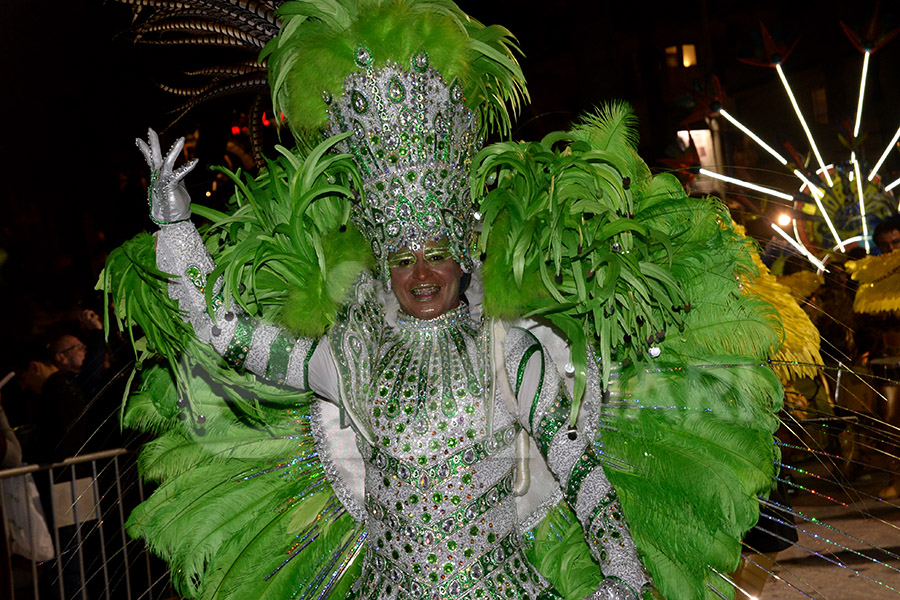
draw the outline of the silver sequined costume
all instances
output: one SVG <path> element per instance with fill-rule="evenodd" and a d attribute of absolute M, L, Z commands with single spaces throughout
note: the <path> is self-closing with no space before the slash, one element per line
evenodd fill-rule
<path fill-rule="evenodd" d="M 521 327 L 507 328 L 473 318 L 465 304 L 431 321 L 390 315 L 379 298 L 380 282 L 365 273 L 326 340 L 295 339 L 285 330 L 259 322 L 217 298 L 215 320 L 207 317 L 204 291 L 214 264 L 190 221 L 164 226 L 158 236 L 158 267 L 181 277 L 168 288 L 200 339 L 210 342 L 231 365 L 298 388 L 312 390 L 329 402 L 317 411 L 317 440 L 334 488 L 350 513 L 367 524 L 368 540 L 362 573 L 353 589 L 355 597 L 368 599 L 421 598 L 553 598 L 560 597 L 523 556 L 520 530 L 535 523 L 521 523 L 515 495 L 517 441 L 521 429 L 527 432 L 558 483 L 547 500 L 565 498 L 584 526 L 588 542 L 607 579 L 595 595 L 601 598 L 633 598 L 648 582 L 594 445 L 596 413 L 585 409 L 578 436 L 571 440 L 566 426 L 570 409 L 570 397 L 550 354 L 532 333 Z M 339 440 L 338 421 L 352 425 L 358 453 Z M 353 493 L 363 479 L 364 494 Z"/>

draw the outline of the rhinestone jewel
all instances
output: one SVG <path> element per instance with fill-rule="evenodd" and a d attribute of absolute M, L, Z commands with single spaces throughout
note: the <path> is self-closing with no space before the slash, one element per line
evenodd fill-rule
<path fill-rule="evenodd" d="M 427 52 L 423 51 L 413 56 L 413 66 L 415 70 L 421 73 L 426 71 L 429 66 L 429 57 Z"/>
<path fill-rule="evenodd" d="M 395 76 L 390 80 L 387 93 L 388 97 L 391 101 L 396 103 L 401 102 L 406 98 L 406 91 L 398 77 Z"/>
<path fill-rule="evenodd" d="M 355 59 L 358 66 L 363 67 L 367 66 L 371 63 L 373 59 L 370 51 L 368 47 L 363 44 L 358 44 L 355 50 Z"/>
<path fill-rule="evenodd" d="M 354 90 L 351 95 L 351 103 L 354 109 L 357 113 L 361 114 L 365 113 L 368 109 L 368 101 L 362 93 L 357 90 Z"/>
<path fill-rule="evenodd" d="M 458 80 L 454 80 L 453 84 L 451 85 L 450 92 L 450 98 L 453 103 L 458 103 L 464 100 L 464 93 L 461 85 Z"/>

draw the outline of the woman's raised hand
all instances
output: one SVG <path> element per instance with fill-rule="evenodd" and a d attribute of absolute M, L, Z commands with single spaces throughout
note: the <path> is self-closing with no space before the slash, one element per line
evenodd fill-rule
<path fill-rule="evenodd" d="M 148 142 L 136 138 L 137 144 L 151 170 L 151 179 L 148 191 L 148 201 L 152 220 L 161 225 L 170 224 L 189 219 L 191 215 L 190 196 L 183 182 L 183 178 L 196 166 L 198 160 L 194 159 L 175 170 L 174 165 L 184 146 L 184 138 L 179 138 L 164 157 L 161 152 L 157 133 L 152 129 L 148 130 Z"/>

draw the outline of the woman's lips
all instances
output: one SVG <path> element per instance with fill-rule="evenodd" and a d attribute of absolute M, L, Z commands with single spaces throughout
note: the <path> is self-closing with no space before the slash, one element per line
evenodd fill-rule
<path fill-rule="evenodd" d="M 441 286 L 432 284 L 423 284 L 415 286 L 410 289 L 410 293 L 418 300 L 422 302 L 428 301 L 434 298 L 438 294 L 441 289 Z"/>

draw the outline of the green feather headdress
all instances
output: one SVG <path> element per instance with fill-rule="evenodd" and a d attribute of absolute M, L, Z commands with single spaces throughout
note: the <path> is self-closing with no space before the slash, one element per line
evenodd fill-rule
<path fill-rule="evenodd" d="M 515 42 L 508 30 L 498 26 L 486 27 L 464 14 L 454 3 L 444 0 L 426 2 L 322 0 L 286 3 L 278 12 L 284 23 L 281 34 L 267 45 L 261 56 L 268 62 L 275 112 L 284 115 L 296 138 L 304 142 L 317 134 L 351 134 L 338 148 L 352 156 L 361 174 L 360 201 L 353 205 L 352 218 L 371 246 L 384 275 L 389 254 L 402 249 L 418 250 L 430 241 L 448 239 L 452 254 L 466 272 L 476 264 L 471 254 L 473 236 L 473 206 L 464 192 L 472 159 L 488 133 L 508 134 L 512 117 L 527 97 L 522 73 L 514 56 Z"/>
<path fill-rule="evenodd" d="M 519 52 L 515 39 L 507 29 L 498 25 L 486 26 L 468 16 L 449 0 L 418 2 L 407 0 L 368 1 L 352 0 L 287 1 L 277 12 L 283 23 L 281 34 L 267 44 L 259 60 L 268 62 L 269 77 L 276 114 L 283 113 L 291 130 L 300 137 L 320 132 L 326 125 L 327 115 L 323 94 L 341 97 L 345 78 L 359 69 L 354 51 L 362 43 L 372 52 L 375 70 L 390 62 L 406 66 L 413 55 L 424 50 L 428 53 L 431 64 L 449 83 L 458 78 L 466 95 L 466 106 L 479 115 L 484 134 L 496 131 L 503 135 L 509 132 L 511 120 L 528 96 L 523 75 L 514 55 Z"/>

